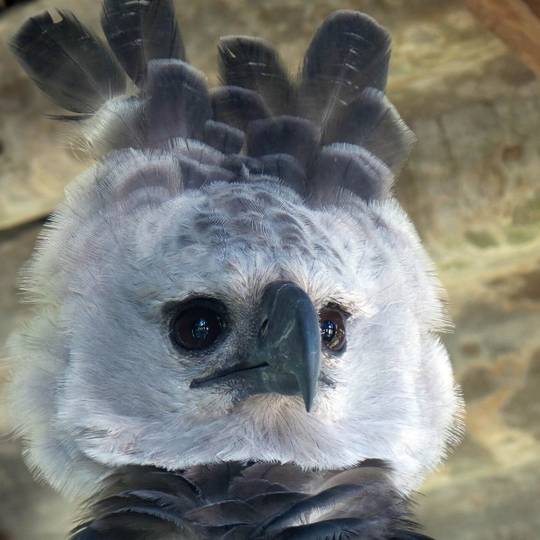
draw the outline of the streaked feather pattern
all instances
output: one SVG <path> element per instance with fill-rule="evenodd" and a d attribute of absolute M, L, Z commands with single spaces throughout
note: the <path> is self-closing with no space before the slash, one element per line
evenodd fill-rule
<path fill-rule="evenodd" d="M 81 524 L 72 533 L 72 540 L 183 539 L 187 538 L 241 540 L 313 539 L 330 540 L 355 538 L 367 540 L 428 540 L 410 519 L 410 503 L 399 496 L 390 482 L 387 469 L 381 462 L 369 461 L 353 469 L 342 471 L 308 472 L 292 465 L 227 463 L 208 466 L 198 466 L 182 472 L 168 472 L 150 467 L 127 467 L 116 472 L 107 479 L 103 488 L 88 506 L 88 513 Z"/>

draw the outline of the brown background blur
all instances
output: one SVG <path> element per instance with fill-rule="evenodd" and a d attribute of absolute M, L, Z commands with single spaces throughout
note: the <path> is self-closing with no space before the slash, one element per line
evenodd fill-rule
<path fill-rule="evenodd" d="M 448 293 L 456 332 L 445 337 L 467 402 L 467 434 L 463 444 L 441 469 L 429 476 L 418 499 L 420 519 L 438 540 L 537 540 L 540 533 L 540 81 L 457 0 L 182 0 L 176 5 L 191 61 L 215 82 L 216 42 L 220 34 L 255 34 L 274 42 L 291 68 L 296 69 L 314 28 L 334 9 L 351 8 L 366 11 L 392 32 L 394 45 L 388 94 L 420 140 L 397 185 L 397 196 L 409 212 L 435 261 Z M 49 7 L 72 8 L 86 24 L 97 26 L 100 6 L 98 0 L 40 0 L 3 10 L 0 0 L 0 345 L 25 314 L 15 287 L 16 271 L 29 255 L 42 219 L 61 198 L 64 184 L 90 164 L 76 159 L 62 136 L 63 126 L 45 118 L 44 114 L 58 112 L 32 85 L 7 50 L 6 39 L 31 15 Z M 20 445 L 8 437 L 8 420 L 0 405 L 0 539 L 41 540 L 60 539 L 71 522 L 70 505 L 44 487 L 33 482 L 20 457 Z M 0 366 L 0 386 L 6 374 Z"/>

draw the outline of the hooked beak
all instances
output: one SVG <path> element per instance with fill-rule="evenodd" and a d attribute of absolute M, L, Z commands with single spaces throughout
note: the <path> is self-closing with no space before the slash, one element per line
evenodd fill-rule
<path fill-rule="evenodd" d="M 270 284 L 263 293 L 258 313 L 258 333 L 246 355 L 247 360 L 221 370 L 203 378 L 193 380 L 190 386 L 194 388 L 206 386 L 221 382 L 236 380 L 243 388 L 241 393 L 249 395 L 264 393 L 278 393 L 286 395 L 302 395 L 307 413 L 311 410 L 317 393 L 320 373 L 321 339 L 318 313 L 307 294 L 293 282 L 278 281 Z"/>
<path fill-rule="evenodd" d="M 269 392 L 276 392 L 286 394 L 301 394 L 307 411 L 311 410 L 317 392 L 320 369 L 321 340 L 318 314 L 309 297 L 300 287 L 290 282 L 274 282 L 268 286 L 262 298 L 260 312 L 260 328 L 255 358 L 270 365 L 268 369 L 260 373 Z"/>

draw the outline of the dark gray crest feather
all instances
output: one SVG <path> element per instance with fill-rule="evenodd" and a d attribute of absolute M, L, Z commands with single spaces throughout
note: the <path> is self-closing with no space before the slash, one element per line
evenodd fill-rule
<path fill-rule="evenodd" d="M 148 74 L 145 88 L 147 97 L 146 118 L 148 127 L 147 140 L 150 145 L 154 146 L 177 137 L 196 139 L 201 140 L 205 123 L 211 118 L 212 112 L 207 88 L 203 75 L 181 60 L 173 60 L 162 59 L 150 61 L 148 65 Z"/>
<path fill-rule="evenodd" d="M 223 181 L 227 182 L 234 181 L 235 175 L 230 171 L 222 167 L 204 164 L 197 160 L 185 157 L 177 159 L 181 170 L 182 184 L 184 189 L 197 189 L 210 182 Z"/>
<path fill-rule="evenodd" d="M 387 469 L 376 462 L 367 463 L 347 471 L 308 472 L 289 465 L 277 465 L 228 463 L 195 467 L 183 472 L 166 472 L 150 467 L 125 467 L 110 476 L 94 500 L 89 502 L 87 514 L 72 534 L 72 540 L 99 540 L 184 538 L 253 540 L 357 538 L 367 540 L 430 540 L 419 532 L 410 518 L 409 503 L 398 495 L 390 482 Z"/>
<path fill-rule="evenodd" d="M 308 116 L 324 124 L 340 107 L 350 102 L 366 88 L 371 87 L 384 91 L 386 86 L 391 45 L 389 34 L 370 17 L 359 12 L 343 10 L 336 12 L 327 18 L 316 33 L 305 55 L 300 90 L 302 105 Z"/>
<path fill-rule="evenodd" d="M 261 175 L 274 177 L 293 189 L 298 193 L 303 196 L 307 193 L 307 178 L 304 166 L 294 157 L 285 153 L 280 154 L 272 154 L 264 156 L 258 160 L 258 168 L 252 168 L 256 173 Z"/>
<path fill-rule="evenodd" d="M 14 37 L 10 44 L 19 61 L 38 87 L 52 98 L 57 104 L 70 111 L 80 113 L 93 113 L 108 99 L 123 92 L 125 88 L 125 77 L 109 52 L 93 34 L 79 22 L 77 18 L 69 11 L 58 11 L 59 20 L 55 22 L 50 13 L 46 12 L 28 19 Z"/>
<path fill-rule="evenodd" d="M 222 122 L 218 122 L 213 120 L 208 120 L 204 126 L 204 130 L 203 139 L 205 143 L 225 154 L 238 154 L 241 150 L 244 144 L 245 137 L 243 131 L 228 125 Z"/>
<path fill-rule="evenodd" d="M 307 51 L 298 81 L 292 82 L 276 51 L 263 40 L 241 36 L 224 38 L 219 45 L 220 69 L 224 85 L 209 93 L 204 76 L 184 61 L 185 55 L 171 0 L 104 0 L 102 24 L 108 43 L 125 71 L 140 87 L 139 95 L 111 97 L 124 90 L 125 79 L 108 51 L 69 13 L 57 24 L 47 14 L 29 20 L 15 37 L 13 46 L 21 61 L 44 91 L 69 110 L 84 114 L 81 125 L 88 126 L 89 140 L 81 145 L 100 154 L 124 148 L 151 149 L 179 152 L 184 189 L 195 189 L 212 181 L 225 180 L 247 181 L 273 179 L 297 191 L 311 205 L 339 204 L 343 194 L 354 194 L 367 201 L 390 198 L 394 172 L 398 171 L 412 148 L 413 136 L 384 95 L 390 51 L 389 34 L 368 16 L 352 11 L 339 11 L 329 17 L 317 31 Z"/>
<path fill-rule="evenodd" d="M 249 125 L 247 136 L 247 155 L 260 158 L 267 155 L 276 154 L 289 154 L 305 167 L 311 163 L 319 147 L 320 134 L 316 126 L 306 119 L 290 116 L 281 116 L 255 121 Z"/>
<path fill-rule="evenodd" d="M 148 62 L 153 59 L 185 59 L 185 49 L 179 29 L 176 22 L 174 8 L 171 0 L 105 0 L 103 5 L 102 26 L 110 46 L 117 58 L 130 78 L 138 85 L 144 81 Z"/>
<path fill-rule="evenodd" d="M 228 124 L 244 132 L 246 132 L 251 123 L 262 119 L 269 118 L 271 114 L 261 96 L 252 90 L 234 86 L 224 86 L 216 89 L 211 93 L 211 97 L 214 119 L 221 122 Z"/>
<path fill-rule="evenodd" d="M 339 178 L 339 189 L 351 191 L 366 201 L 388 198 L 390 194 L 393 178 L 389 169 L 373 155 L 364 149 L 354 145 L 336 143 L 332 145 L 325 146 L 321 151 L 314 167 L 314 174 L 310 179 L 309 188 L 310 196 L 313 201 L 323 205 L 327 201 L 332 201 L 332 194 L 336 187 L 331 181 L 332 178 Z"/>
<path fill-rule="evenodd" d="M 225 83 L 240 86 L 263 97 L 273 115 L 265 115 L 263 120 L 244 117 L 240 106 L 229 110 L 229 116 L 222 120 L 248 130 L 246 152 L 253 157 L 288 154 L 304 167 L 305 182 L 297 171 L 293 176 L 288 166 L 288 174 L 279 178 L 296 189 L 306 185 L 312 204 L 332 203 L 337 192 L 351 192 L 366 200 L 388 198 L 391 194 L 392 172 L 397 172 L 410 152 L 414 137 L 384 95 L 390 54 L 390 38 L 387 32 L 368 16 L 352 11 L 339 11 L 328 18 L 316 33 L 306 54 L 300 79 L 294 86 L 288 81 L 276 52 L 272 53 L 263 41 L 228 37 L 220 47 L 221 73 Z M 358 155 L 357 151 L 347 152 L 343 149 L 326 150 L 324 146 L 339 142 L 356 145 L 369 151 L 373 156 Z M 282 110 L 287 111 L 287 116 L 280 116 L 278 107 L 270 104 L 277 94 L 282 96 Z"/>
<path fill-rule="evenodd" d="M 399 171 L 404 161 L 409 154 L 415 141 L 415 136 L 401 119 L 397 111 L 382 92 L 374 88 L 366 88 L 359 97 L 340 110 L 325 127 L 323 138 L 324 145 L 339 142 L 354 144 L 366 149 L 376 156 L 382 161 L 395 173 Z"/>
<path fill-rule="evenodd" d="M 284 114 L 295 108 L 293 102 L 295 93 L 290 81 L 288 74 L 274 48 L 262 39 L 242 36 L 234 36 L 221 39 L 218 47 L 220 64 L 220 72 L 222 80 L 226 86 L 237 86 L 251 90 L 259 94 L 273 114 L 279 115 Z"/>

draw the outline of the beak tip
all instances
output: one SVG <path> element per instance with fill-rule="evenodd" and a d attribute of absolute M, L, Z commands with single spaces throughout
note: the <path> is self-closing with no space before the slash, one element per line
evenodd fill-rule
<path fill-rule="evenodd" d="M 314 394 L 305 393 L 303 396 L 303 399 L 305 407 L 307 413 L 310 413 L 313 407 L 314 398 Z"/>
<path fill-rule="evenodd" d="M 319 319 L 319 315 L 307 293 L 297 285 L 291 282 L 276 281 L 268 286 L 261 302 L 266 320 L 274 320 L 279 321 L 270 328 L 261 345 L 265 350 L 267 361 L 273 368 L 296 378 L 296 387 L 293 392 L 302 396 L 307 414 L 311 412 L 316 397 L 320 373 L 321 339 Z"/>

